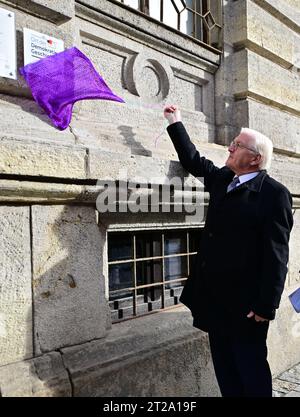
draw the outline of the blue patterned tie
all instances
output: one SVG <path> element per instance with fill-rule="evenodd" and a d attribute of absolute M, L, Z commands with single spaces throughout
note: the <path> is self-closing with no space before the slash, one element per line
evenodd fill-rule
<path fill-rule="evenodd" d="M 233 190 L 238 185 L 240 181 L 239 182 L 239 177 L 235 177 L 232 182 L 228 185 L 227 190 L 227 192 L 229 192 Z"/>

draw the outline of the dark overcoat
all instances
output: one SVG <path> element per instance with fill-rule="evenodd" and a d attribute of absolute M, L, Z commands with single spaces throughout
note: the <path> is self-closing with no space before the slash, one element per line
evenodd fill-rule
<path fill-rule="evenodd" d="M 194 318 L 194 325 L 207 332 L 216 321 L 220 325 L 245 317 L 251 311 L 262 317 L 272 320 L 279 305 L 286 277 L 289 252 L 289 238 L 293 223 L 292 206 L 292 198 L 287 188 L 270 177 L 264 169 L 256 177 L 227 193 L 227 187 L 236 174 L 227 167 L 218 168 L 209 160 L 201 156 L 191 141 L 182 123 L 178 122 L 168 126 L 168 131 L 183 167 L 194 176 L 204 179 L 205 190 L 211 195 L 203 234 L 195 261 L 181 295 L 180 301 L 190 309 Z"/>

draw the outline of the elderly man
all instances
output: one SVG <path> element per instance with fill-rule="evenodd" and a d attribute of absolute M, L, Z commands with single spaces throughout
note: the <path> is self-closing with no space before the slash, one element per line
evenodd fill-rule
<path fill-rule="evenodd" d="M 218 168 L 211 161 L 200 155 L 191 141 L 181 121 L 180 111 L 177 106 L 171 105 L 164 108 L 164 115 L 169 121 L 168 132 L 177 152 L 181 164 L 189 173 L 204 180 L 205 189 L 210 193 L 210 199 L 203 236 L 193 268 L 184 288 L 180 299 L 192 312 L 194 326 L 208 332 L 211 351 L 215 372 L 221 393 L 225 397 L 272 397 L 272 379 L 267 357 L 267 347 L 266 343 L 269 321 L 275 319 L 275 311 L 279 306 L 286 276 L 289 250 L 288 245 L 290 233 L 293 223 L 291 194 L 284 186 L 270 177 L 266 171 L 270 166 L 273 148 L 272 142 L 267 137 L 256 131 L 244 128 L 228 147 L 229 155 L 224 167 Z"/>

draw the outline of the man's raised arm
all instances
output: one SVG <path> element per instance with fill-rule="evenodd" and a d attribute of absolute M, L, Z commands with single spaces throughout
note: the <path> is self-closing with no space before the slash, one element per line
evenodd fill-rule
<path fill-rule="evenodd" d="M 210 191 L 210 187 L 219 168 L 215 166 L 213 162 L 203 157 L 201 157 L 195 146 L 191 141 L 189 136 L 182 122 L 179 107 L 174 105 L 164 107 L 164 117 L 168 120 L 169 124 L 167 130 L 176 150 L 179 159 L 184 169 L 194 176 L 197 177 L 204 177 L 205 186 L 209 192 Z"/>

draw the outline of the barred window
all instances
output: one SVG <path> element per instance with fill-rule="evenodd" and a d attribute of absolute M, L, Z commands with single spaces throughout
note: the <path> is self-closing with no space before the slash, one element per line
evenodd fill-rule
<path fill-rule="evenodd" d="M 222 30 L 222 0 L 116 0 L 153 18 L 187 35 L 197 39 L 219 50 L 222 46 L 221 34 Z"/>
<path fill-rule="evenodd" d="M 179 304 L 179 299 L 184 283 L 190 271 L 190 265 L 197 250 L 202 229 L 181 230 L 183 229 L 163 231 L 115 232 L 109 232 L 108 237 L 109 297 L 109 301 L 113 322 L 138 316 Z"/>

